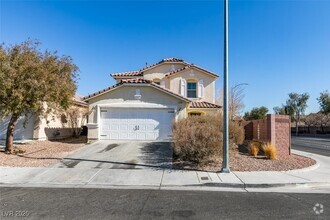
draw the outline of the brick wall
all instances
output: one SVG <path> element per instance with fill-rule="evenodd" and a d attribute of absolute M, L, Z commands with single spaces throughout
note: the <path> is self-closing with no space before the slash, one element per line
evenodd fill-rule
<path fill-rule="evenodd" d="M 279 155 L 288 155 L 291 153 L 290 150 L 291 149 L 290 120 L 289 116 L 285 115 L 274 115 L 268 114 L 266 119 L 258 120 L 247 121 L 244 127 L 245 129 L 245 140 L 257 140 L 263 142 L 269 142 L 274 145 L 277 149 Z"/>

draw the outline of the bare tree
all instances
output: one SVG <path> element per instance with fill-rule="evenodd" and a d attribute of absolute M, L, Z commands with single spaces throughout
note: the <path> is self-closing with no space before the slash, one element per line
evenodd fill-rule
<path fill-rule="evenodd" d="M 244 91 L 244 87 L 241 86 L 247 85 L 249 84 L 243 83 L 236 85 L 231 87 L 229 91 L 229 119 L 232 120 L 240 116 L 245 106 L 244 103 L 244 99 L 245 95 Z M 219 93 L 220 94 L 217 103 L 221 105 L 222 105 L 222 99 L 223 95 L 221 90 Z"/>
<path fill-rule="evenodd" d="M 81 126 L 84 124 L 89 113 L 87 108 L 83 108 L 76 106 L 72 106 L 66 111 L 67 121 L 69 125 L 73 130 L 73 136 L 75 137 L 80 135 L 81 130 Z"/>
<path fill-rule="evenodd" d="M 308 129 L 308 133 L 310 133 L 310 127 L 313 126 L 317 126 L 318 122 L 318 114 L 316 113 L 311 113 L 308 115 L 302 116 L 301 121 L 306 125 Z"/>
<path fill-rule="evenodd" d="M 317 113 L 316 115 L 317 117 L 317 125 L 320 126 L 322 133 L 324 133 L 324 127 L 329 126 L 330 124 L 330 115 L 328 114 Z"/>

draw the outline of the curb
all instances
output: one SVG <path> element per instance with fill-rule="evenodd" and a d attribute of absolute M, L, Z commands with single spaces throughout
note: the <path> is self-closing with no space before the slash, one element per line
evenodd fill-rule
<path fill-rule="evenodd" d="M 318 168 L 319 168 L 320 164 L 318 160 L 314 158 L 310 158 L 316 161 L 316 163 L 308 167 L 303 168 L 299 169 L 289 170 L 285 171 L 281 171 L 279 172 L 288 173 L 304 172 L 307 172 L 315 170 Z M 303 155 L 298 155 L 301 156 Z"/>
<path fill-rule="evenodd" d="M 316 163 L 308 167 L 303 168 L 299 169 L 289 170 L 285 171 L 281 171 L 281 172 L 286 173 L 305 172 L 312 171 L 318 168 L 319 168 L 320 164 L 319 160 L 314 157 L 309 152 L 309 156 L 305 156 L 307 155 L 303 152 L 298 151 L 300 150 L 295 150 L 295 153 L 292 153 L 292 154 L 307 158 L 312 159 L 316 162 Z"/>
<path fill-rule="evenodd" d="M 42 188 L 88 188 L 121 189 L 145 189 L 164 190 L 173 188 L 178 189 L 187 190 L 184 188 L 190 189 L 194 187 L 197 187 L 201 189 L 206 188 L 211 188 L 215 189 L 218 188 L 241 189 L 245 190 L 250 188 L 257 189 L 289 187 L 293 188 L 296 187 L 312 187 L 323 186 L 330 187 L 330 183 L 326 182 L 307 182 L 305 183 L 283 183 L 265 184 L 247 184 L 239 183 L 241 184 L 231 183 L 206 183 L 202 184 L 182 185 L 160 185 L 162 186 L 156 185 L 112 185 L 90 184 L 54 184 L 32 183 L 34 184 L 28 183 L 0 183 L 0 187 L 19 187 Z"/>

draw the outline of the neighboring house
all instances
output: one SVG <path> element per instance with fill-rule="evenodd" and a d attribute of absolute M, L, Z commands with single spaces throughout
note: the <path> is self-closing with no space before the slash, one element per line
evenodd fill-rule
<path fill-rule="evenodd" d="M 110 75 L 116 80 L 117 84 L 87 96 L 82 99 L 88 103 L 90 113 L 88 126 L 88 138 L 91 140 L 107 139 L 120 140 L 171 140 L 171 134 L 173 121 L 182 118 L 215 112 L 221 108 L 220 106 L 215 104 L 215 81 L 218 76 L 210 71 L 176 58 L 164 59 L 157 63 L 146 67 L 137 71 L 123 72 Z"/>
<path fill-rule="evenodd" d="M 65 114 L 61 114 L 52 114 L 47 116 L 47 118 L 41 116 L 33 115 L 28 116 L 28 120 L 24 127 L 24 123 L 27 117 L 21 116 L 18 120 L 15 125 L 14 134 L 14 140 L 37 140 L 58 139 L 67 137 L 72 136 L 73 130 Z M 70 108 L 77 108 L 82 110 L 86 112 L 88 111 L 87 103 L 83 102 L 81 96 L 77 95 L 73 98 L 73 104 Z M 9 121 L 9 117 L 7 117 L 2 122 L 0 118 L 0 140 L 6 140 L 6 134 Z M 78 126 L 80 127 L 86 124 L 86 116 L 80 115 L 76 118 L 78 118 Z"/>

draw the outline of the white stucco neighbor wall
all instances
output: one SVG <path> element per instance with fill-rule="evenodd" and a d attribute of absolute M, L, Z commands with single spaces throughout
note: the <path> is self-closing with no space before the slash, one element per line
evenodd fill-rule
<path fill-rule="evenodd" d="M 24 126 L 23 126 L 26 119 L 26 117 L 25 116 L 21 116 L 18 120 L 15 126 L 14 135 L 14 140 L 20 140 L 33 139 L 33 135 L 35 123 L 35 116 L 28 116 L 28 120 L 24 128 Z M 6 138 L 7 129 L 9 121 L 10 121 L 10 117 L 7 117 L 3 120 L 0 119 L 0 140 L 5 140 Z"/>

